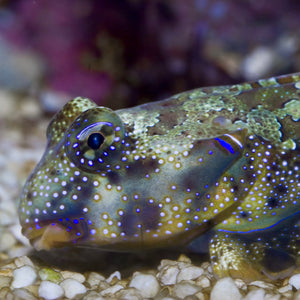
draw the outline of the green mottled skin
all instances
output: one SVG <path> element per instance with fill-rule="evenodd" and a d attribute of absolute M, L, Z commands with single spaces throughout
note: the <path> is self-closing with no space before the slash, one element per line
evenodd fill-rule
<path fill-rule="evenodd" d="M 48 249 L 65 246 L 87 246 L 111 250 L 134 251 L 150 248 L 185 246 L 192 251 L 202 251 L 208 245 L 214 271 L 219 276 L 232 276 L 252 280 L 266 276 L 272 279 L 282 278 L 293 272 L 299 261 L 299 233 L 300 187 L 299 179 L 300 155 L 300 74 L 294 74 L 239 85 L 204 88 L 182 93 L 163 101 L 115 111 L 97 106 L 88 99 L 77 98 L 71 101 L 54 117 L 47 130 L 48 144 L 43 157 L 25 184 L 21 199 L 20 216 L 23 232 L 37 249 Z"/>

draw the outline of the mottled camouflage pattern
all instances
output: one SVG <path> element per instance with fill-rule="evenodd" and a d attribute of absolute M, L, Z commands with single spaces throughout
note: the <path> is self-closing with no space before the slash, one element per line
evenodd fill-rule
<path fill-rule="evenodd" d="M 54 117 L 47 130 L 48 145 L 43 157 L 27 181 L 21 197 L 20 216 L 23 232 L 37 249 L 48 249 L 65 246 L 87 246 L 111 250 L 136 251 L 151 248 L 184 246 L 193 251 L 202 251 L 207 241 L 215 274 L 219 276 L 241 277 L 248 281 L 266 276 L 272 279 L 282 278 L 292 273 L 297 266 L 299 248 L 299 231 L 300 187 L 299 178 L 300 154 L 300 73 L 244 84 L 197 89 L 179 94 L 166 100 L 115 111 L 97 106 L 88 99 L 77 98 L 71 101 Z M 100 133 L 101 147 L 93 147 L 88 141 L 92 133 Z"/>

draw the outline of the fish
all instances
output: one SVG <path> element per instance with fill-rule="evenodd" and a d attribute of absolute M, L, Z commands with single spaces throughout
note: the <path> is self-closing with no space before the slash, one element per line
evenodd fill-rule
<path fill-rule="evenodd" d="M 27 180 L 22 191 L 19 208 L 19 218 L 23 233 L 37 250 L 49 250 L 64 247 L 87 247 L 113 251 L 135 252 L 163 248 L 174 249 L 186 249 L 197 253 L 208 251 L 215 277 L 231 276 L 249 281 L 264 278 L 271 280 L 282 279 L 296 271 L 299 264 L 300 208 L 300 72 L 241 84 L 202 88 L 180 93 L 165 100 L 147 103 L 135 107 L 116 110 L 97 105 L 90 99 L 78 97 L 70 101 L 54 116 L 47 129 L 47 147 L 41 159 Z"/>

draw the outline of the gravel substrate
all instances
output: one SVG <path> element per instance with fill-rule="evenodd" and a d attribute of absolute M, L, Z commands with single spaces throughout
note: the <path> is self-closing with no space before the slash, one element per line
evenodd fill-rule
<path fill-rule="evenodd" d="M 171 259 L 168 252 L 155 254 L 157 261 L 151 255 L 144 254 L 143 259 L 138 255 L 124 256 L 124 254 L 98 254 L 93 258 L 97 263 L 86 264 L 90 255 L 82 254 L 72 259 L 72 251 L 62 252 L 56 256 L 55 253 L 38 253 L 33 250 L 26 239 L 22 236 L 17 214 L 18 197 L 24 181 L 43 153 L 46 142 L 45 132 L 49 119 L 45 117 L 35 99 L 17 97 L 5 91 L 0 91 L 0 135 L 1 139 L 0 148 L 0 299 L 84 299 L 88 300 L 115 299 L 159 299 L 163 300 L 182 299 L 191 300 L 214 299 L 232 300 L 245 299 L 300 299 L 300 273 L 292 276 L 281 282 L 271 283 L 257 281 L 246 284 L 243 280 L 227 278 L 216 280 L 212 273 L 210 263 L 198 259 L 194 260 L 183 254 L 178 253 L 177 260 Z"/>

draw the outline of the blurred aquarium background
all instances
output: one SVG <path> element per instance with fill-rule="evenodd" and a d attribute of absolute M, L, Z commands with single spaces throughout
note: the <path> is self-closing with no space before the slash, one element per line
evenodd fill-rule
<path fill-rule="evenodd" d="M 22 234 L 18 219 L 18 204 L 22 186 L 44 152 L 47 143 L 46 132 L 50 119 L 67 101 L 76 96 L 89 97 L 97 103 L 115 109 L 129 107 L 151 101 L 160 100 L 182 91 L 205 86 L 231 84 L 288 73 L 300 71 L 300 0 L 103 0 L 0 0 L 0 265 L 4 272 L 0 277 L 0 299 L 22 299 L 4 296 L 10 289 L 1 287 L 4 278 L 9 286 L 13 276 L 13 269 L 18 266 L 10 263 L 19 257 L 31 257 L 32 250 L 27 239 Z M 131 273 L 144 264 L 135 254 L 125 260 L 120 254 L 96 260 L 107 265 L 107 272 L 119 270 L 122 261 Z M 73 257 L 69 255 L 53 256 L 50 265 L 54 261 L 61 263 L 66 259 L 69 268 L 71 264 L 68 259 Z M 72 267 L 82 266 L 86 268 L 85 255 L 76 255 L 81 258 Z M 163 256 L 150 256 L 146 261 L 157 265 Z M 38 291 L 39 280 L 31 291 Z M 287 291 L 292 296 L 292 286 Z M 34 266 L 40 270 L 40 262 Z M 14 295 L 20 290 L 15 288 Z"/>
<path fill-rule="evenodd" d="M 0 90 L 33 97 L 45 111 L 51 114 L 74 96 L 88 97 L 100 104 L 116 109 L 162 99 L 179 92 L 198 87 L 212 85 L 231 84 L 300 70 L 300 20 L 299 16 L 300 4 L 299 0 L 245 0 L 241 1 L 227 0 L 111 0 L 0 0 Z"/>

